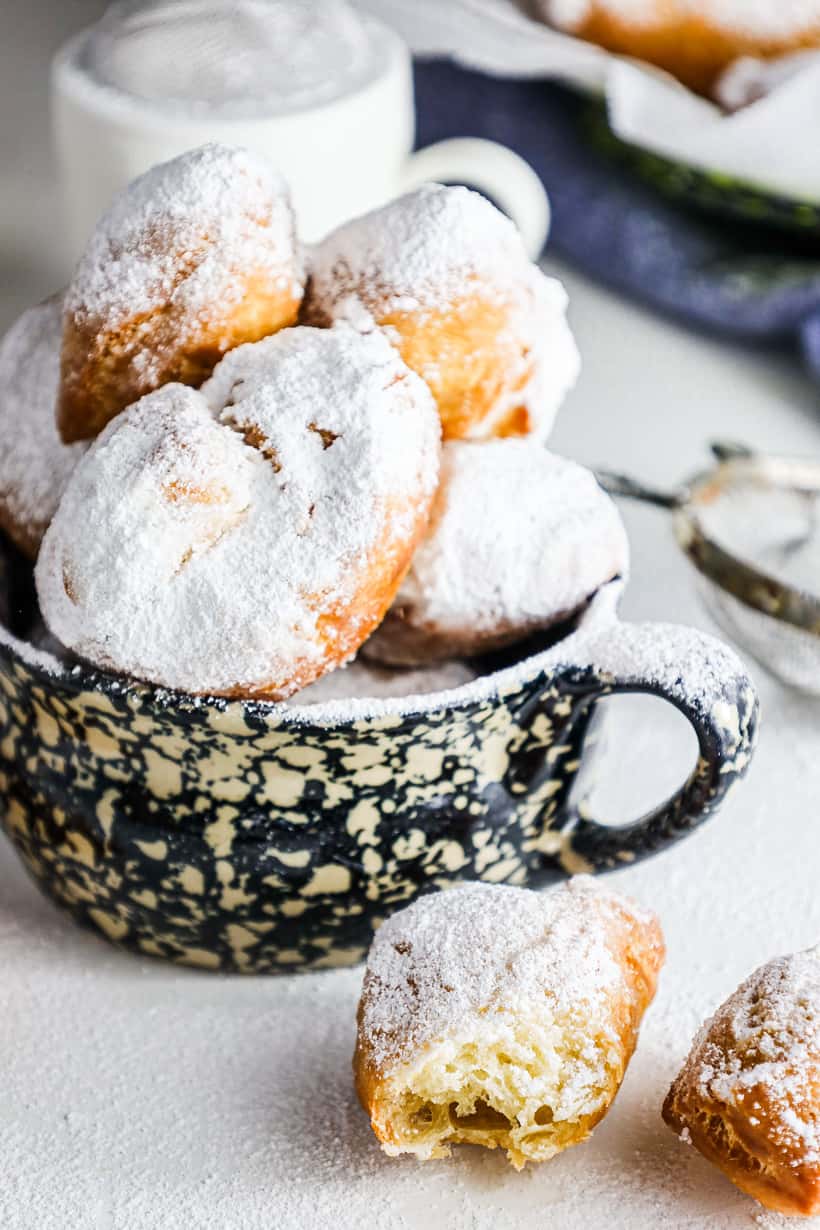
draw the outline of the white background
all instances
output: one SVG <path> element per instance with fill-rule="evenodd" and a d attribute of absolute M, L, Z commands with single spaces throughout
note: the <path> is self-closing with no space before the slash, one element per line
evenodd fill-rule
<path fill-rule="evenodd" d="M 0 1225 L 5 1230 L 64 1230 L 99 1226 L 118 1230 L 400 1227 L 509 1228 L 558 1224 L 564 1230 L 649 1230 L 659 1226 L 716 1230 L 777 1224 L 676 1140 L 659 1119 L 660 1102 L 698 1023 L 751 969 L 773 955 L 820 940 L 820 895 L 816 890 L 820 845 L 820 704 L 789 693 L 753 666 L 765 709 L 762 738 L 753 769 L 714 822 L 683 845 L 611 879 L 658 910 L 667 933 L 669 960 L 622 1092 L 594 1139 L 544 1167 L 518 1175 L 499 1156 L 463 1149 L 450 1163 L 383 1159 L 355 1102 L 349 1073 L 360 970 L 257 980 L 198 974 L 123 955 L 67 923 L 30 885 L 6 841 L 0 838 Z M 689 334 L 560 271 L 572 295 L 571 317 L 584 357 L 584 374 L 559 419 L 552 447 L 585 462 L 622 467 L 661 484 L 673 484 L 703 464 L 706 440 L 717 434 L 775 450 L 820 454 L 817 392 L 791 357 L 756 354 Z M 1 1 L 5 32 L 0 44 L 0 323 L 51 289 L 59 213 L 52 186 L 47 132 L 46 67 L 49 53 L 65 34 L 97 13 L 99 4 Z M 630 816 L 678 783 L 692 748 L 677 716 L 655 702 L 626 701 L 613 705 L 614 747 L 598 800 L 613 816 Z M 710 628 L 663 514 L 626 506 L 635 571 L 623 608 L 626 617 L 671 619 Z"/>

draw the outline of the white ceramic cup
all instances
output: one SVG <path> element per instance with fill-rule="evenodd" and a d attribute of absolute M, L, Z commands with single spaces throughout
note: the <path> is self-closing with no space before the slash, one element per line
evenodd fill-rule
<path fill-rule="evenodd" d="M 284 59 L 288 99 L 241 99 L 239 75 L 230 76 L 230 49 L 217 64 L 234 94 L 216 103 L 164 98 L 164 80 L 174 80 L 171 63 L 163 67 L 162 57 L 177 54 L 163 36 L 161 23 L 171 21 L 177 39 L 186 37 L 185 20 L 218 37 L 218 22 L 228 17 L 218 0 L 176 0 L 176 5 L 152 3 L 146 7 L 116 6 L 105 24 L 84 30 L 57 53 L 52 70 L 53 125 L 66 211 L 65 262 L 68 269 L 78 257 L 94 225 L 117 191 L 151 166 L 211 140 L 246 146 L 273 162 L 290 183 L 302 238 L 314 242 L 344 220 L 377 206 L 424 180 L 470 184 L 486 194 L 516 222 L 532 257 L 540 254 L 549 228 L 549 205 L 543 185 L 534 170 L 518 154 L 489 140 L 452 139 L 413 153 L 414 105 L 410 51 L 397 34 L 379 22 L 343 7 L 343 15 L 361 35 L 361 46 L 344 66 L 347 78 L 334 85 L 318 78 L 300 93 L 295 85 L 298 68 Z M 95 68 L 92 55 L 101 37 L 108 38 L 119 79 L 103 78 Z M 240 0 L 253 19 L 275 21 L 281 10 L 269 0 Z M 199 89 L 204 76 L 189 65 L 188 80 Z M 319 26 L 319 37 L 328 42 L 328 23 Z M 338 4 L 338 0 L 316 0 L 316 8 Z M 236 31 L 226 28 L 224 38 L 232 39 Z"/>

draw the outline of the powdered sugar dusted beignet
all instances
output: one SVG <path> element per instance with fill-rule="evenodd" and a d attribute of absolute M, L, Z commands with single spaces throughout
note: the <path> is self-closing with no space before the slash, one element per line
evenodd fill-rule
<path fill-rule="evenodd" d="M 394 341 L 408 366 L 426 380 L 441 412 L 444 438 L 482 438 L 532 433 L 546 439 L 560 404 L 577 377 L 580 358 L 565 318 L 567 295 L 559 282 L 546 276 L 528 260 L 516 226 L 485 199 L 466 188 L 427 185 L 337 229 L 313 250 L 305 310 L 307 319 L 322 326 L 363 307 Z"/>
<path fill-rule="evenodd" d="M 60 440 L 55 416 L 62 328 L 62 297 L 55 296 L 23 313 L 0 342 L 0 526 L 23 552 L 33 558 L 37 553 L 43 535 L 54 514 L 64 487 L 86 447 L 83 443 L 67 446 Z"/>
<path fill-rule="evenodd" d="M 618 510 L 588 470 L 527 440 L 501 440 L 481 443 L 450 441 L 443 448 L 441 483 L 434 502 L 430 526 L 385 620 L 364 649 L 370 659 L 406 666 L 479 653 L 515 641 L 535 629 L 547 627 L 574 612 L 604 583 L 628 571 L 628 541 Z"/>
<path fill-rule="evenodd" d="M 304 270 L 287 186 L 267 162 L 245 150 L 210 144 L 152 168 L 123 191 L 98 223 L 66 293 L 58 424 L 64 441 L 94 437 L 114 415 L 146 393 L 174 380 L 198 387 L 226 352 L 241 343 L 255 341 L 295 322 L 303 294 Z"/>
<path fill-rule="evenodd" d="M 535 0 L 536 7 L 553 25 L 619 53 L 647 61 L 669 71 L 696 91 L 708 92 L 723 69 L 741 56 L 771 58 L 804 48 L 820 46 L 820 0 Z"/>
<path fill-rule="evenodd" d="M 669 1125 L 723 1171 L 734 1184 L 772 1210 L 787 1214 L 820 1214 L 820 950 L 820 946 L 771 961 L 752 974 L 702 1028 L 664 1103 L 663 1116 Z"/>
<path fill-rule="evenodd" d="M 95 663 L 156 684 L 195 693 L 284 698 L 349 658 L 385 613 L 425 526 L 438 475 L 439 424 L 429 392 L 379 333 L 363 337 L 344 325 L 329 331 L 295 328 L 230 353 L 204 393 L 168 384 L 125 411 L 98 438 L 72 478 L 42 548 L 36 574 L 41 610 L 51 631 L 74 652 Z"/>
<path fill-rule="evenodd" d="M 586 1138 L 614 1100 L 636 1044 L 642 1016 L 653 997 L 665 953 L 658 920 L 625 898 L 597 887 L 589 877 L 579 877 L 546 894 L 496 885 L 472 884 L 421 899 L 391 917 L 378 931 L 369 955 L 358 1016 L 358 1035 L 354 1066 L 359 1097 L 387 1154 L 413 1153 L 422 1160 L 449 1155 L 451 1144 L 463 1142 L 503 1148 L 517 1169 L 529 1161 L 543 1161 Z"/>

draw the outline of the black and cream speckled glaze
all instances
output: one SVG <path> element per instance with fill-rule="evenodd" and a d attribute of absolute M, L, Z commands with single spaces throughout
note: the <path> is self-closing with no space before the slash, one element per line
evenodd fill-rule
<path fill-rule="evenodd" d="M 404 701 L 382 703 L 377 713 L 347 708 L 298 709 L 174 696 L 77 668 L 48 671 L 8 635 L 0 639 L 0 796 L 4 828 L 39 886 L 75 918 L 125 947 L 193 966 L 249 972 L 351 963 L 361 959 L 379 920 L 420 893 L 467 878 L 534 886 L 582 870 L 600 870 L 647 855 L 686 834 L 714 810 L 750 759 L 758 703 L 741 668 L 716 682 L 707 696 L 690 695 L 686 678 L 672 688 L 642 678 L 639 669 L 620 676 L 591 664 L 601 643 L 618 642 L 613 586 L 597 596 L 573 633 L 553 649 L 438 701 L 429 698 L 412 714 Z M 697 732 L 701 756 L 690 780 L 668 804 L 632 826 L 613 830 L 584 817 L 574 787 L 585 746 L 584 779 L 588 777 L 594 700 L 615 691 L 647 691 L 666 696 L 686 714 Z"/>

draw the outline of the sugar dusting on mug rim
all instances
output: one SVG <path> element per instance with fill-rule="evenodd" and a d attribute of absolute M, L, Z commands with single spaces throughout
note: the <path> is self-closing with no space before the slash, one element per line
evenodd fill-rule
<path fill-rule="evenodd" d="M 138 696 L 162 710 L 176 709 L 181 712 L 207 711 L 250 717 L 255 726 L 260 719 L 285 725 L 337 726 L 372 720 L 400 718 L 447 709 L 461 708 L 514 691 L 549 670 L 574 663 L 576 647 L 596 640 L 608 623 L 617 620 L 617 606 L 624 586 L 619 577 L 605 585 L 592 598 L 574 630 L 557 644 L 507 667 L 446 690 L 417 695 L 353 698 L 301 705 L 289 701 L 239 700 L 179 693 L 82 665 L 62 663 L 56 656 L 16 637 L 0 622 L 0 650 L 9 651 L 9 656 L 50 683 L 62 682 L 73 690 Z M 590 664 L 590 658 L 581 653 L 576 659 L 579 668 Z"/>

